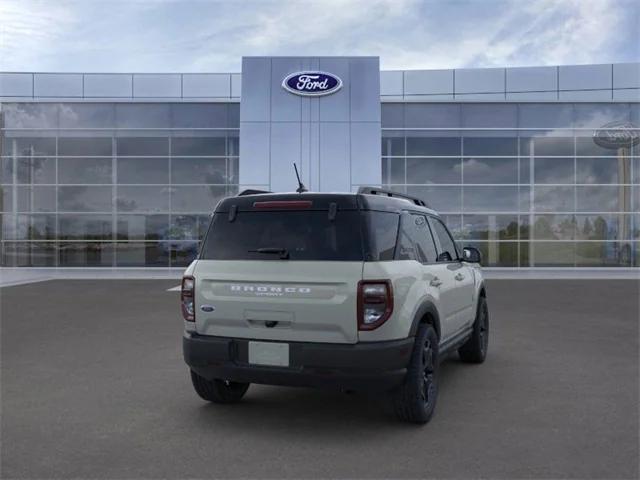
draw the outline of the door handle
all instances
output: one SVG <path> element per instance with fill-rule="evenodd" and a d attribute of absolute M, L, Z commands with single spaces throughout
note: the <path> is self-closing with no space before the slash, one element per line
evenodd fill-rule
<path fill-rule="evenodd" d="M 462 281 L 465 277 L 461 273 L 457 273 L 459 274 L 456 274 L 454 278 L 458 281 Z"/>
<path fill-rule="evenodd" d="M 442 281 L 437 277 L 435 277 L 430 281 L 430 285 L 434 287 L 439 287 L 441 284 L 442 286 Z"/>

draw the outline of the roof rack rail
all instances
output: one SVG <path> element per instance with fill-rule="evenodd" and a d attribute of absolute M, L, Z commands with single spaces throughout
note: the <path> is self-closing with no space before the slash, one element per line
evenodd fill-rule
<path fill-rule="evenodd" d="M 274 192 L 269 191 L 254 189 L 246 189 L 237 194 L 237 196 L 242 196 L 258 194 L 263 194 L 272 193 Z"/>
<path fill-rule="evenodd" d="M 385 196 L 394 198 L 398 198 L 402 199 L 407 200 L 419 206 L 429 208 L 426 202 L 421 199 L 405 194 L 393 191 L 383 189 L 375 187 L 363 186 L 358 189 L 358 194 L 365 194 Z"/>

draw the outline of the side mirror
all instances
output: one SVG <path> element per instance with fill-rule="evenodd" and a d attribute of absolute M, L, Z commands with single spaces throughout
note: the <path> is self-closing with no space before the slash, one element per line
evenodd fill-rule
<path fill-rule="evenodd" d="M 463 256 L 462 260 L 469 263 L 481 263 L 481 253 L 477 248 L 473 247 L 463 247 Z"/>

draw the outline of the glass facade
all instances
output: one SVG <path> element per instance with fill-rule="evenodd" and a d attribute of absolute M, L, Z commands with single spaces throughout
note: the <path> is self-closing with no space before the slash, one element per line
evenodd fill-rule
<path fill-rule="evenodd" d="M 3 127 L 0 137 L 1 161 L 0 167 L 2 262 L 4 266 L 49 266 L 72 267 L 185 266 L 193 259 L 208 223 L 210 213 L 219 199 L 236 193 L 238 187 L 239 103 L 4 103 L 1 107 Z"/>
<path fill-rule="evenodd" d="M 640 145 L 629 144 L 618 148 L 605 148 L 594 142 L 594 133 L 610 122 L 623 122 L 638 127 L 640 123 L 640 103 L 532 103 L 470 104 L 382 103 L 382 179 L 385 187 L 418 196 L 442 214 L 459 243 L 476 246 L 482 251 L 485 265 L 499 267 L 640 267 Z"/>
<path fill-rule="evenodd" d="M 210 212 L 220 198 L 238 193 L 239 139 L 239 104 L 235 102 L 179 103 L 139 103 L 134 101 L 83 103 L 12 102 L 0 104 L 0 164 L 1 258 L 3 266 L 118 267 L 183 267 L 194 257 L 207 226 Z M 607 149 L 594 142 L 594 132 L 611 122 L 623 122 L 640 127 L 640 103 L 427 103 L 382 103 L 382 180 L 385 187 L 419 196 L 440 212 L 459 242 L 482 250 L 485 265 L 501 267 L 640 267 L 640 144 Z"/>

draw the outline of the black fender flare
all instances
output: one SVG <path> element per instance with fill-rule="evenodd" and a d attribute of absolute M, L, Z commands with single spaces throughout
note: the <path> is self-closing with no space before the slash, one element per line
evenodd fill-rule
<path fill-rule="evenodd" d="M 438 311 L 434 303 L 430 300 L 425 300 L 420 306 L 416 312 L 411 327 L 409 336 L 414 337 L 418 330 L 420 324 L 426 315 L 430 315 L 433 321 L 433 325 L 439 338 L 441 338 L 441 332 L 440 319 Z"/>

